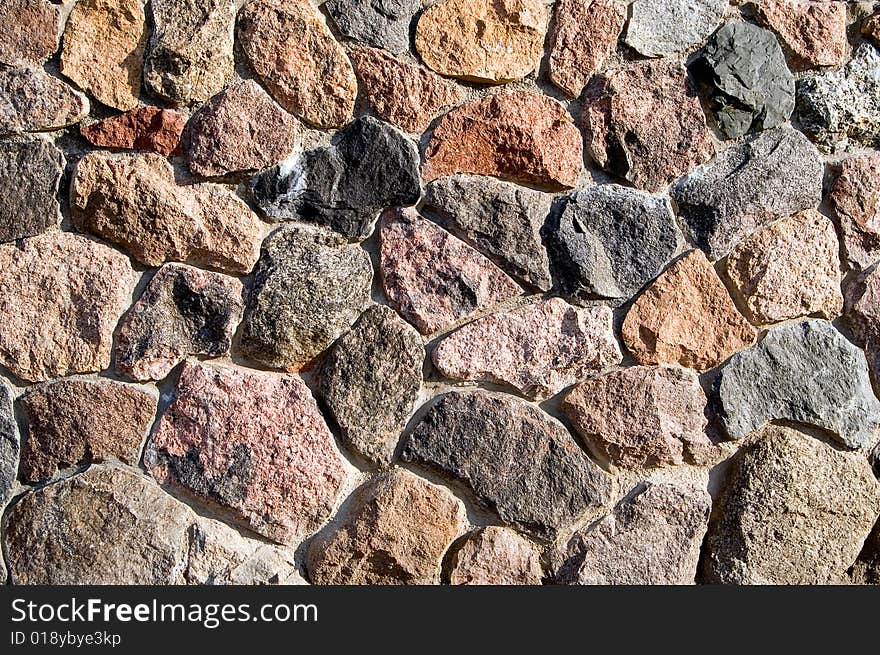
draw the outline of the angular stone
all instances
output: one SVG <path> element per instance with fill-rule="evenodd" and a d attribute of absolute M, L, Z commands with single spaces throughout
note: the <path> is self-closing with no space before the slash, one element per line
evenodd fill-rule
<path fill-rule="evenodd" d="M 850 574 L 850 579 L 854 584 L 869 585 L 880 585 L 880 519 L 878 521 L 865 543 L 859 556 Z"/>
<path fill-rule="evenodd" d="M 136 467 L 141 456 L 141 446 L 155 416 L 158 398 L 155 392 L 105 379 L 95 380 L 70 378 L 30 387 L 19 400 L 25 419 L 27 434 L 21 458 L 22 474 L 25 480 L 38 481 L 52 477 L 60 469 L 83 463 L 89 464 L 113 458 Z"/>
<path fill-rule="evenodd" d="M 866 353 L 869 366 L 875 377 L 880 373 L 880 275 L 877 271 L 876 262 L 850 281 L 845 290 L 846 312 L 845 317 L 857 344 L 863 347 Z M 876 452 L 880 456 L 880 449 Z"/>
<path fill-rule="evenodd" d="M 880 44 L 880 11 L 877 11 L 862 22 L 861 32 L 864 36 L 878 44 Z"/>
<path fill-rule="evenodd" d="M 60 206 L 57 196 L 61 178 L 66 163 L 62 152 L 51 143 L 43 140 L 0 141 L 0 237 L 0 241 L 11 241 L 39 234 L 61 222 Z"/>
<path fill-rule="evenodd" d="M 830 199 L 834 207 L 839 221 L 841 235 L 847 259 L 860 268 L 868 267 L 880 257 L 880 154 L 867 154 L 845 159 L 839 164 L 831 190 Z"/>
<path fill-rule="evenodd" d="M 263 212 L 272 220 L 300 220 L 327 226 L 353 240 L 361 240 L 369 236 L 380 212 L 387 207 L 416 204 L 420 196 L 419 155 L 415 144 L 397 130 L 371 117 L 360 117 L 338 132 L 333 145 L 304 152 L 294 163 L 276 167 L 261 174 L 252 183 L 253 196 Z"/>
<path fill-rule="evenodd" d="M 589 446 L 615 465 L 625 468 L 676 466 L 684 462 L 701 463 L 711 453 L 712 444 L 705 433 L 707 422 L 705 415 L 707 400 L 701 388 L 698 375 L 692 370 L 666 366 L 650 367 L 632 366 L 591 378 L 579 384 L 563 399 L 561 407 L 577 433 Z"/>
<path fill-rule="evenodd" d="M 260 259 L 255 269 L 253 286 L 249 292 L 240 346 L 242 353 L 254 360 L 271 367 L 297 370 L 309 364 L 351 326 L 371 301 L 372 268 L 369 255 L 357 245 L 348 245 L 338 236 L 323 229 L 292 225 L 280 228 L 264 241 Z"/>
<path fill-rule="evenodd" d="M 714 259 L 724 257 L 737 242 L 765 224 L 801 211 L 817 207 L 821 202 L 824 165 L 818 152 L 801 132 L 788 128 L 777 128 L 721 152 L 714 161 L 697 169 L 674 185 L 671 194 L 694 242 Z"/>
<path fill-rule="evenodd" d="M 709 581 L 726 584 L 839 584 L 844 582 L 847 570 L 854 562 L 880 511 L 880 487 L 863 454 L 842 452 L 814 438 L 782 426 L 769 426 L 735 455 L 724 495 L 709 532 L 708 553 L 705 563 Z"/>
<path fill-rule="evenodd" d="M 709 106 L 719 131 L 727 138 L 732 139 L 751 133 L 776 127 L 788 120 L 795 106 L 795 80 L 787 67 L 783 52 L 776 38 L 771 32 L 745 22 L 728 22 L 715 33 L 693 67 L 694 76 L 705 88 Z"/>
<path fill-rule="evenodd" d="M 786 420 L 812 425 L 830 432 L 834 438 L 848 448 L 868 447 L 875 442 L 880 424 L 880 404 L 872 391 L 865 354 L 851 343 L 828 322 L 819 320 L 807 320 L 771 328 L 758 344 L 735 355 L 722 370 L 717 389 L 721 420 L 731 438 L 739 440 L 772 420 Z"/>
<path fill-rule="evenodd" d="M 512 386 L 525 396 L 535 399 L 549 397 L 592 372 L 620 363 L 622 356 L 614 335 L 612 311 L 604 306 L 576 310 L 560 298 L 549 298 L 508 311 L 491 314 L 466 325 L 440 341 L 432 353 L 432 360 L 440 373 L 449 379 L 490 382 Z"/>
<path fill-rule="evenodd" d="M 616 304 L 622 303 L 658 274 L 674 255 L 680 242 L 680 236 L 668 202 L 658 197 L 616 185 L 604 184 L 574 192 L 558 200 L 543 229 L 554 278 L 563 294 L 575 301 L 582 302 L 598 298 L 611 300 Z"/>
<path fill-rule="evenodd" d="M 0 333 L 0 363 L 16 376 L 29 381 L 40 381 L 71 374 L 100 371 L 109 367 L 114 328 L 126 305 L 136 277 L 127 257 L 110 248 L 78 235 L 53 230 L 15 244 L 0 245 L 0 314 L 5 324 Z"/>
<path fill-rule="evenodd" d="M 164 158 L 155 154 L 129 154 L 116 156 L 103 152 L 92 152 L 78 162 L 71 185 L 71 203 L 74 223 L 77 227 L 125 248 L 139 261 L 149 266 L 157 266 L 172 260 L 235 273 L 248 273 L 257 260 L 263 223 L 229 187 L 209 183 L 178 185 L 172 165 Z"/>
<path fill-rule="evenodd" d="M 662 57 L 693 49 L 704 43 L 721 22 L 725 11 L 728 7 L 728 0 L 636 0 L 631 6 L 631 13 L 624 42 L 645 57 Z"/>
<path fill-rule="evenodd" d="M 229 366 L 214 366 L 188 361 L 183 367 L 174 400 L 161 417 L 144 454 L 144 463 L 155 478 L 161 482 L 181 489 L 229 514 L 256 532 L 279 542 L 294 544 L 320 527 L 330 515 L 347 475 L 334 441 L 308 388 L 299 378 Z"/>
<path fill-rule="evenodd" d="M 661 62 L 642 62 L 595 76 L 587 89 L 582 117 L 588 152 L 595 162 L 602 168 L 642 189 L 658 192 L 675 179 L 713 156 L 714 146 L 702 109 L 683 68 L 676 63 Z"/>
<path fill-rule="evenodd" d="M 10 67 L 0 66 L 0 134 L 4 135 L 22 132 L 48 131 L 62 128 L 82 120 L 89 113 L 89 103 L 86 97 L 55 77 L 49 75 L 40 68 L 25 66 Z"/>
<path fill-rule="evenodd" d="M 381 222 L 380 266 L 384 291 L 390 305 L 423 334 L 437 332 L 481 309 L 522 294 L 522 289 L 490 261 L 453 236 L 420 216 L 413 210 L 396 210 L 385 215 Z"/>
<path fill-rule="evenodd" d="M 422 212 L 485 254 L 509 274 L 521 279 L 543 291 L 549 290 L 552 285 L 547 254 L 541 242 L 540 230 L 550 210 L 552 195 L 488 177 L 457 175 L 436 180 L 427 185 L 422 206 Z"/>
<path fill-rule="evenodd" d="M 246 537 L 218 521 L 198 516 L 186 505 L 173 498 L 148 479 L 129 471 L 93 467 L 83 473 L 27 494 L 10 513 L 4 538 L 12 580 L 15 584 L 128 584 L 151 585 L 204 584 L 259 584 L 283 582 L 296 577 L 293 552 Z"/>
<path fill-rule="evenodd" d="M 549 56 L 549 77 L 554 84 L 572 97 L 578 97 L 592 74 L 599 70 L 615 49 L 627 16 L 627 4 L 618 0 L 562 0 L 556 7 Z"/>
<path fill-rule="evenodd" d="M 150 0 L 150 4 L 153 29 L 146 53 L 144 71 L 144 83 L 152 93 L 173 103 L 184 104 L 202 102 L 220 92 L 234 75 L 233 43 L 235 8 L 233 0 Z"/>
<path fill-rule="evenodd" d="M 349 52 L 349 56 L 355 67 L 366 99 L 378 116 L 407 132 L 420 134 L 427 130 L 431 122 L 444 108 L 461 103 L 465 97 L 464 89 L 454 83 L 418 66 L 402 62 L 378 49 L 363 48 Z"/>
<path fill-rule="evenodd" d="M 702 540 L 706 532 L 711 506 L 711 498 L 704 489 L 678 487 L 667 484 L 643 483 L 637 494 L 622 501 L 612 513 L 600 521 L 574 534 L 556 556 L 558 562 L 556 580 L 562 584 L 603 585 L 689 585 L 695 582 Z"/>
<path fill-rule="evenodd" d="M 435 128 L 426 148 L 423 175 L 426 181 L 458 173 L 467 173 L 492 176 L 555 190 L 575 187 L 583 165 L 583 147 L 581 135 L 563 106 L 549 97 L 526 91 L 515 91 L 507 93 L 491 95 L 469 102 L 443 116 Z"/>
<path fill-rule="evenodd" d="M 181 264 L 172 263 L 163 265 L 152 278 L 143 294 L 133 305 L 120 323 L 117 331 L 114 358 L 116 370 L 124 376 L 138 380 L 162 380 L 187 356 L 196 355 L 214 357 L 228 355 L 232 339 L 243 313 L 243 286 L 239 280 L 221 274 L 204 271 Z"/>
<path fill-rule="evenodd" d="M 840 315 L 843 305 L 838 241 L 833 223 L 815 210 L 809 210 L 777 222 L 738 244 L 725 260 L 725 272 L 741 295 L 754 323 L 770 323 L 811 315 L 819 315 L 830 320 Z"/>
<path fill-rule="evenodd" d="M 338 527 L 317 536 L 306 553 L 306 565 L 311 583 L 325 585 L 335 584 L 362 585 L 439 584 L 442 557 L 451 543 L 465 528 L 465 514 L 463 504 L 444 488 L 432 484 L 402 469 L 395 469 L 377 477 L 357 490 L 351 498 L 352 507 Z"/>
<path fill-rule="evenodd" d="M 154 106 L 142 106 L 117 116 L 98 121 L 80 128 L 81 134 L 93 145 L 112 148 L 142 150 L 167 156 L 180 153 L 180 138 L 188 119 L 185 114 Z"/>
<path fill-rule="evenodd" d="M 612 479 L 588 458 L 562 426 L 534 406 L 510 396 L 480 390 L 466 393 L 453 392 L 442 395 L 414 428 L 405 445 L 402 455 L 404 461 L 421 464 L 466 486 L 480 505 L 495 512 L 503 522 L 543 539 L 554 540 L 560 531 L 590 511 L 595 511 L 610 500 Z"/>
<path fill-rule="evenodd" d="M 0 506 L 4 506 L 11 494 L 12 489 L 16 482 L 19 463 L 19 452 L 20 448 L 18 432 L 13 405 L 13 393 L 5 381 L 0 380 Z"/>
<path fill-rule="evenodd" d="M 693 250 L 666 269 L 637 299 L 630 308 L 622 325 L 622 337 L 627 348 L 638 362 L 645 365 L 675 364 L 700 370 L 711 369 L 754 341 L 755 331 L 737 310 L 727 290 L 702 252 Z"/>
<path fill-rule="evenodd" d="M 845 2 L 822 1 L 757 0 L 752 5 L 760 23 L 774 32 L 790 52 L 789 62 L 794 70 L 801 70 L 823 66 L 837 66 L 844 63 L 848 53 L 847 30 L 847 10 Z"/>
<path fill-rule="evenodd" d="M 332 18 L 341 34 L 360 43 L 388 50 L 395 53 L 402 53 L 408 50 L 410 43 L 409 30 L 413 17 L 421 8 L 421 0 L 331 0 L 323 5 Z"/>
<path fill-rule="evenodd" d="M 194 114 L 189 124 L 190 136 L 188 162 L 191 172 L 203 176 L 222 176 L 228 174 L 262 169 L 275 164 L 286 157 L 298 146 L 299 122 L 281 107 L 253 80 L 241 80 L 214 97 Z"/>
<path fill-rule="evenodd" d="M 238 37 L 240 45 L 252 69 L 282 107 L 310 124 L 320 128 L 332 128 L 344 124 L 352 114 L 357 93 L 357 80 L 351 65 L 343 49 L 333 36 L 320 14 L 308 0 L 252 0 L 238 13 Z"/>
<path fill-rule="evenodd" d="M 48 0 L 5 0 L 0 6 L 0 24 L 7 26 L 0 34 L 0 63 L 8 64 L 29 63 L 38 66 L 50 58 L 58 48 L 59 32 L 60 6 L 52 3 Z"/>
<path fill-rule="evenodd" d="M 351 330 L 337 341 L 322 364 L 318 377 L 320 393 L 341 431 L 346 445 L 368 459 L 383 464 L 390 463 L 401 434 L 419 396 L 425 352 L 421 337 L 388 306 L 374 305 L 362 314 Z"/>
<path fill-rule="evenodd" d="M 140 93 L 147 36 L 144 10 L 141 0 L 77 0 L 66 22 L 61 57 L 61 72 L 103 104 L 122 110 L 136 108 Z"/>
<path fill-rule="evenodd" d="M 453 556 L 450 583 L 454 585 L 541 585 L 543 574 L 538 554 L 530 542 L 511 530 L 492 526 L 488 526 L 474 531 L 467 536 L 466 540 Z"/>

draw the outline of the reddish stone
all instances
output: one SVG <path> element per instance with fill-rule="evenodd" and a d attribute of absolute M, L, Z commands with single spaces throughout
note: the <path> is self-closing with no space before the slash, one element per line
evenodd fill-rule
<path fill-rule="evenodd" d="M 841 162 L 831 191 L 830 198 L 836 210 L 840 223 L 842 238 L 848 259 L 860 267 L 867 267 L 880 257 L 880 154 L 867 154 L 849 158 Z"/>
<path fill-rule="evenodd" d="M 58 48 L 60 5 L 54 4 L 46 0 L 3 0 L 0 4 L 0 24 L 3 28 L 0 32 L 0 63 L 13 64 L 22 62 L 39 65 L 49 59 Z"/>
<path fill-rule="evenodd" d="M 114 117 L 102 120 L 80 128 L 82 134 L 91 144 L 111 148 L 142 150 L 165 155 L 180 154 L 179 138 L 188 119 L 185 115 L 175 111 L 152 106 L 142 106 Z"/>
<path fill-rule="evenodd" d="M 846 62 L 849 47 L 846 34 L 847 24 L 847 11 L 846 2 L 824 1 L 820 2 L 793 0 L 756 0 L 753 4 L 759 22 L 777 34 L 790 53 L 789 63 L 796 71 L 823 66 L 837 66 Z"/>

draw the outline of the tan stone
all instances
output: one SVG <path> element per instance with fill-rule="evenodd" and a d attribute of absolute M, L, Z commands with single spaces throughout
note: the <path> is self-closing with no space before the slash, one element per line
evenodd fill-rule
<path fill-rule="evenodd" d="M 58 48 L 60 6 L 47 0 L 3 0 L 0 4 L 0 24 L 3 28 L 0 32 L 0 62 L 7 64 L 14 64 L 22 62 L 39 65 L 51 57 Z"/>
<path fill-rule="evenodd" d="M 789 50 L 789 63 L 795 70 L 813 68 L 823 66 L 838 66 L 846 61 L 849 47 L 846 34 L 847 24 L 847 2 L 827 1 L 771 0 L 756 0 L 753 4 L 759 22 L 777 34 L 782 42 Z"/>
<path fill-rule="evenodd" d="M 543 574 L 537 551 L 531 543 L 513 530 L 492 526 L 472 531 L 453 556 L 450 583 L 454 585 L 541 585 Z"/>

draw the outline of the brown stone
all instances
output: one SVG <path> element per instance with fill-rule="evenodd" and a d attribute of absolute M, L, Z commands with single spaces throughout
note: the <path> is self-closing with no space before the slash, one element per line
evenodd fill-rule
<path fill-rule="evenodd" d="M 89 113 L 89 103 L 86 97 L 55 77 L 48 75 L 42 68 L 25 66 L 0 67 L 0 134 L 56 130 L 75 123 L 83 119 Z"/>
<path fill-rule="evenodd" d="M 880 154 L 865 154 L 846 159 L 840 163 L 830 196 L 840 222 L 842 238 L 847 258 L 861 268 L 867 267 L 880 257 Z"/>
<path fill-rule="evenodd" d="M 0 25 L 5 26 L 0 32 L 0 63 L 13 64 L 22 62 L 39 65 L 49 59 L 58 49 L 60 6 L 47 0 L 4 0 L 0 5 Z"/>
<path fill-rule="evenodd" d="M 861 33 L 866 37 L 873 40 L 875 43 L 880 44 L 880 11 L 877 12 L 865 19 L 861 28 Z"/>
<path fill-rule="evenodd" d="M 759 22 L 777 35 L 789 52 L 789 63 L 796 71 L 823 66 L 837 66 L 845 63 L 848 54 L 847 27 L 847 2 L 826 1 L 756 0 L 752 4 Z"/>
<path fill-rule="evenodd" d="M 543 574 L 538 554 L 530 542 L 512 530 L 493 526 L 489 526 L 471 532 L 452 558 L 452 569 L 450 575 L 450 583 L 454 585 L 541 585 Z"/>
<path fill-rule="evenodd" d="M 113 117 L 102 120 L 80 128 L 82 134 L 91 144 L 109 148 L 142 150 L 167 156 L 180 153 L 179 145 L 181 134 L 187 121 L 187 116 L 178 112 L 153 106 L 143 106 Z"/>

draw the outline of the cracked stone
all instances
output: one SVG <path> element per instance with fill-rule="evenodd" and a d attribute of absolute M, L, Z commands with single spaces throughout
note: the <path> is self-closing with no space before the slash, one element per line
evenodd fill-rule
<path fill-rule="evenodd" d="M 860 268 L 868 267 L 880 257 L 880 155 L 866 154 L 846 159 L 839 164 L 831 190 L 830 199 L 835 209 L 841 228 L 841 235 L 847 259 Z"/>

